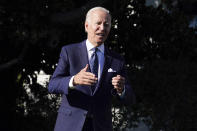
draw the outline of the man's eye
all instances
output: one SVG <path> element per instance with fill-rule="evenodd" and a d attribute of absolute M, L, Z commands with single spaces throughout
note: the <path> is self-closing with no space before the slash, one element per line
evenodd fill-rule
<path fill-rule="evenodd" d="M 106 23 L 103 25 L 108 26 L 109 26 L 109 23 Z"/>
<path fill-rule="evenodd" d="M 100 25 L 101 23 L 102 22 L 97 22 L 96 25 Z"/>

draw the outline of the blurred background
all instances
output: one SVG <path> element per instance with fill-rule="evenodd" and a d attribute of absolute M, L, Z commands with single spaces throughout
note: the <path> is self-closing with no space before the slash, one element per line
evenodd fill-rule
<path fill-rule="evenodd" d="M 85 14 L 91 8 L 95 6 L 102 6 L 110 10 L 112 17 L 112 28 L 108 39 L 106 43 L 110 49 L 119 53 L 125 57 L 127 63 L 128 73 L 132 86 L 137 97 L 137 103 L 130 107 L 126 107 L 114 100 L 112 110 L 114 131 L 192 131 L 197 130 L 197 0 L 82 0 L 18 0 L 14 1 L 6 0 L 0 0 L 0 42 L 1 46 L 0 51 L 0 87 L 1 93 L 0 97 L 1 111 L 0 118 L 1 120 L 0 131 L 53 131 L 61 96 L 48 93 L 47 88 L 48 82 L 58 62 L 60 50 L 63 45 L 82 41 L 87 38 L 84 29 Z"/>

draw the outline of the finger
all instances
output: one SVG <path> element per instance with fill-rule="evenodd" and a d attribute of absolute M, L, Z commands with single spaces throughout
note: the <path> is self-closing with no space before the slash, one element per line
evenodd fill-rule
<path fill-rule="evenodd" d="M 116 89 L 117 91 L 118 88 L 119 87 L 114 85 L 114 89 Z"/>
<path fill-rule="evenodd" d="M 85 72 L 85 75 L 84 73 L 82 77 L 85 79 L 87 79 L 98 80 L 98 79 L 95 75 L 91 73 L 91 74 L 87 72 Z"/>
<path fill-rule="evenodd" d="M 90 83 L 92 86 L 92 84 L 96 84 L 98 82 L 94 80 L 86 80 L 86 82 Z"/>
<path fill-rule="evenodd" d="M 123 90 L 124 89 L 117 87 L 119 86 L 114 86 L 114 89 L 118 91 L 116 92 L 122 92 Z"/>
<path fill-rule="evenodd" d="M 120 80 L 122 78 L 115 76 L 117 77 L 113 77 L 112 80 Z"/>
<path fill-rule="evenodd" d="M 112 84 L 113 82 L 114 84 L 117 83 L 119 85 L 124 85 L 125 83 L 125 81 L 123 80 L 112 80 Z"/>
<path fill-rule="evenodd" d="M 124 84 L 126 82 L 123 80 L 118 80 L 114 79 L 113 78 L 112 83 Z"/>
<path fill-rule="evenodd" d="M 120 86 L 120 84 L 118 83 L 112 83 L 113 86 Z"/>
<path fill-rule="evenodd" d="M 96 81 L 87 79 L 83 79 L 85 80 L 82 80 L 82 84 L 85 85 L 92 85 L 96 83 Z"/>
<path fill-rule="evenodd" d="M 114 86 L 114 90 L 115 88 L 118 92 L 122 92 L 123 90 L 123 88 L 122 87 Z"/>
<path fill-rule="evenodd" d="M 114 82 L 111 83 L 113 84 L 111 85 L 116 86 L 120 88 L 123 88 L 124 87 L 124 83 Z"/>
<path fill-rule="evenodd" d="M 114 82 L 118 83 L 120 81 L 116 79 L 112 79 L 112 82 L 116 83 Z"/>
<path fill-rule="evenodd" d="M 85 82 L 80 85 L 86 86 L 90 86 L 93 85 L 93 84 Z"/>
<path fill-rule="evenodd" d="M 121 78 L 121 75 L 116 75 L 116 78 Z"/>
<path fill-rule="evenodd" d="M 112 81 L 112 85 L 117 86 L 119 86 L 121 84 L 117 81 Z"/>
<path fill-rule="evenodd" d="M 125 78 L 119 75 L 117 75 L 117 76 L 112 78 L 112 79 L 117 80 L 125 80 Z"/>
<path fill-rule="evenodd" d="M 97 78 L 92 79 L 94 78 L 85 78 L 85 77 L 81 80 L 83 81 L 92 83 L 96 83 L 97 82 Z"/>
<path fill-rule="evenodd" d="M 88 70 L 88 66 L 90 65 L 86 64 L 85 68 L 81 69 L 86 72 Z"/>
<path fill-rule="evenodd" d="M 87 76 L 96 77 L 95 74 L 94 74 L 90 72 L 84 72 L 83 75 Z"/>
<path fill-rule="evenodd" d="M 90 74 L 89 74 L 86 72 L 85 74 L 81 75 L 81 79 L 90 80 L 97 81 L 99 79 L 93 74 L 94 75 Z"/>

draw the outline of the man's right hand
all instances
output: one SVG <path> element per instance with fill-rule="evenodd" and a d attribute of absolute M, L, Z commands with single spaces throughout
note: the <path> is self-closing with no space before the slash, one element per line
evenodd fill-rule
<path fill-rule="evenodd" d="M 79 85 L 84 85 L 89 86 L 93 85 L 97 82 L 98 78 L 92 73 L 91 72 L 87 72 L 88 66 L 89 66 L 88 63 L 85 67 L 85 68 L 82 69 L 79 73 L 74 76 L 73 83 L 74 86 Z"/>

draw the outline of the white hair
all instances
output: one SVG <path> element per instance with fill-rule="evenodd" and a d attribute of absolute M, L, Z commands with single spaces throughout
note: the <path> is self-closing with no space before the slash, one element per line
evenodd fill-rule
<path fill-rule="evenodd" d="M 86 20 L 89 24 L 90 20 L 90 17 L 93 12 L 97 10 L 101 10 L 109 14 L 109 15 L 111 18 L 110 11 L 105 8 L 101 7 L 95 7 L 93 8 L 92 8 L 87 12 L 85 22 Z"/>

